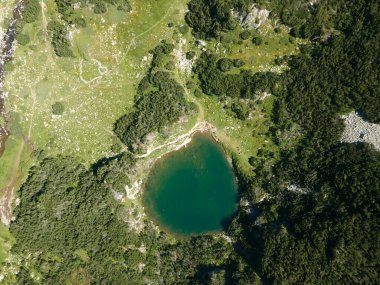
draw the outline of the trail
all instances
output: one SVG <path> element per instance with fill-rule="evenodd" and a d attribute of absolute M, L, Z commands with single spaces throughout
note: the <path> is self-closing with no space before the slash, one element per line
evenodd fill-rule
<path fill-rule="evenodd" d="M 161 23 L 162 23 L 165 18 L 167 17 L 173 6 L 173 5 L 174 4 L 170 5 L 166 12 L 160 19 L 147 29 L 139 34 L 135 36 L 130 40 L 130 44 L 127 47 L 124 56 L 125 57 L 127 56 L 132 46 L 136 44 L 135 42 L 136 40 L 152 30 L 156 27 Z M 118 67 L 122 63 L 120 63 L 116 65 L 105 75 L 108 75 Z"/>
<path fill-rule="evenodd" d="M 189 90 L 186 87 L 183 79 L 185 75 L 180 75 L 178 69 L 177 68 L 175 75 L 176 78 L 178 83 L 181 85 L 184 90 L 187 100 L 196 104 L 199 112 L 197 119 L 197 122 L 200 122 L 205 120 L 205 114 L 203 106 L 199 102 L 194 96 L 195 95 L 190 94 Z"/>
<path fill-rule="evenodd" d="M 175 139 L 167 143 L 158 146 L 152 149 L 148 150 L 145 154 L 137 156 L 139 158 L 143 158 L 147 157 L 154 152 L 165 147 L 171 146 L 178 143 L 179 141 L 184 140 L 180 145 L 176 146 L 175 150 L 181 148 L 185 146 L 191 141 L 191 137 L 194 133 L 199 131 L 202 132 L 213 130 L 216 133 L 216 128 L 211 124 L 204 120 L 205 119 L 205 115 L 203 107 L 193 95 L 189 91 L 186 87 L 183 79 L 186 75 L 181 75 L 177 69 L 175 73 L 173 73 L 174 77 L 175 77 L 177 82 L 181 85 L 184 91 L 187 100 L 196 104 L 198 109 L 198 113 L 197 120 L 196 124 L 190 130 L 184 134 L 180 135 Z"/>
<path fill-rule="evenodd" d="M 137 158 L 143 158 L 147 157 L 153 153 L 154 152 L 165 147 L 167 147 L 178 143 L 179 141 L 184 140 L 180 145 L 177 145 L 175 149 L 179 149 L 188 144 L 191 140 L 191 136 L 196 132 L 204 132 L 210 130 L 215 130 L 215 127 L 209 123 L 205 121 L 200 121 L 195 124 L 192 129 L 188 131 L 188 132 L 179 136 L 175 139 L 167 143 L 158 146 L 152 149 L 148 150 L 145 154 L 137 156 Z"/>
<path fill-rule="evenodd" d="M 43 24 L 44 40 L 46 46 L 48 43 L 48 31 L 47 29 L 48 23 L 45 12 L 47 8 L 45 2 L 42 0 L 40 1 L 40 5 L 42 14 L 42 22 Z"/>
<path fill-rule="evenodd" d="M 92 62 L 96 63 L 98 67 L 98 71 L 99 75 L 89 80 L 84 79 L 83 76 L 83 58 L 80 62 L 79 71 L 79 76 L 81 81 L 86 84 L 89 84 L 95 81 L 100 80 L 103 76 L 103 75 L 107 74 L 108 70 L 109 69 L 105 66 L 103 66 L 101 62 L 95 59 L 92 59 Z M 103 71 L 104 70 L 106 71 Z"/>
<path fill-rule="evenodd" d="M 166 16 L 167 17 L 173 6 L 173 3 L 167 10 L 166 12 L 160 19 L 147 29 L 139 34 L 131 38 L 129 45 L 127 45 L 126 50 L 124 54 L 124 59 L 128 54 L 132 47 L 136 44 L 136 40 L 152 30 L 165 20 Z M 118 62 L 120 63 L 115 64 L 112 68 L 108 70 L 100 76 L 99 76 L 94 79 L 102 79 L 103 76 L 108 76 L 112 74 L 119 67 L 122 62 Z M 82 75 L 81 77 L 82 72 L 81 67 L 82 69 L 82 65 L 80 65 L 80 80 L 86 84 L 91 84 L 94 80 L 87 81 L 82 79 Z M 100 80 L 96 80 L 95 85 L 100 83 Z M 78 90 L 80 89 L 79 87 Z"/>

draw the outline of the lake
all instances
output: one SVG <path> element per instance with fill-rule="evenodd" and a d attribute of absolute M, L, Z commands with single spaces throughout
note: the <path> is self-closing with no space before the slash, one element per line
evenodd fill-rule
<path fill-rule="evenodd" d="M 223 226 L 233 214 L 237 206 L 237 188 L 233 171 L 226 158 L 222 149 L 210 136 L 203 134 L 195 134 L 191 143 L 186 147 L 165 156 L 155 163 L 147 180 L 143 197 L 144 206 L 149 216 L 163 229 L 179 236 L 188 236 L 223 230 Z"/>

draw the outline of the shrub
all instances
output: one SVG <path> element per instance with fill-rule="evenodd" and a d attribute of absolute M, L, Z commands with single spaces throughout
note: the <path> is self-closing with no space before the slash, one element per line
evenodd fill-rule
<path fill-rule="evenodd" d="M 195 57 L 195 52 L 194 51 L 190 51 L 186 53 L 186 59 L 191 60 Z"/>
<path fill-rule="evenodd" d="M 31 23 L 37 20 L 39 16 L 40 12 L 40 5 L 38 0 L 29 0 L 26 5 L 23 14 L 22 20 L 27 23 Z"/>
<path fill-rule="evenodd" d="M 17 42 L 22 45 L 24 46 L 28 44 L 30 41 L 30 37 L 28 35 L 24 34 L 17 34 L 16 37 Z"/>
<path fill-rule="evenodd" d="M 239 68 L 245 65 L 245 62 L 243 60 L 239 59 L 234 59 L 233 62 L 234 67 Z"/>
<path fill-rule="evenodd" d="M 170 71 L 175 69 L 175 65 L 173 61 L 170 61 L 165 64 L 165 68 Z"/>
<path fill-rule="evenodd" d="M 64 111 L 64 105 L 60 102 L 55 102 L 52 106 L 52 113 L 55 115 L 62 115 Z"/>
<path fill-rule="evenodd" d="M 255 38 L 254 36 L 252 40 L 253 44 L 256 44 L 254 45 L 258 46 L 262 44 L 262 40 L 261 37 L 257 36 L 255 36 Z"/>
<path fill-rule="evenodd" d="M 73 24 L 74 24 L 79 27 L 84 28 L 87 26 L 86 23 L 85 19 L 84 18 L 76 17 L 75 19 L 74 17 Z"/>
<path fill-rule="evenodd" d="M 245 40 L 249 38 L 251 34 L 248 30 L 244 30 L 241 34 L 240 32 L 240 35 L 239 35 L 242 40 Z"/>
<path fill-rule="evenodd" d="M 225 58 L 221 58 L 223 59 L 218 60 L 217 64 L 219 69 L 220 70 L 224 72 L 229 71 L 233 66 L 233 61 L 231 59 Z"/>
<path fill-rule="evenodd" d="M 181 25 L 178 29 L 181 34 L 186 34 L 189 30 L 189 26 L 185 24 Z"/>
<path fill-rule="evenodd" d="M 107 10 L 107 9 L 104 3 L 100 2 L 99 2 L 95 4 L 94 9 L 95 10 L 93 10 L 95 14 L 102 14 L 106 12 Z"/>

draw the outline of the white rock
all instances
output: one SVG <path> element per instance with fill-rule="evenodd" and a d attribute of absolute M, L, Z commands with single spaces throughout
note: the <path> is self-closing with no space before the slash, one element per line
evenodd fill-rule
<path fill-rule="evenodd" d="M 341 142 L 353 143 L 358 142 L 364 142 L 374 145 L 375 149 L 380 150 L 380 125 L 367 122 L 362 118 L 356 112 L 352 112 L 348 115 L 343 117 L 345 120 L 345 128 L 341 138 Z"/>

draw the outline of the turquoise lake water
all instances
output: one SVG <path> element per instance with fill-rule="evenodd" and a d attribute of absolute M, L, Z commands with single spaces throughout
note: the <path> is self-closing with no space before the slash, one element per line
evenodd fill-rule
<path fill-rule="evenodd" d="M 236 209 L 237 191 L 233 170 L 227 161 L 222 149 L 210 136 L 202 134 L 196 134 L 191 142 L 187 147 L 163 157 L 154 166 L 148 178 L 143 197 L 143 202 L 149 216 L 162 228 L 176 235 L 188 236 L 222 230 L 224 223 L 229 219 Z"/>

